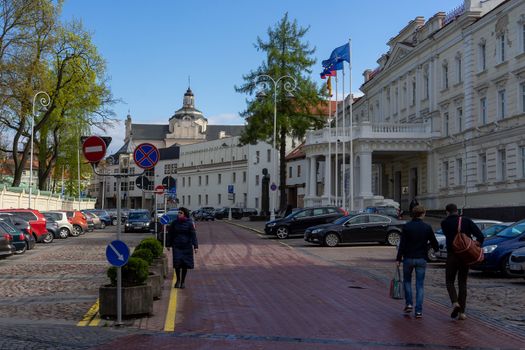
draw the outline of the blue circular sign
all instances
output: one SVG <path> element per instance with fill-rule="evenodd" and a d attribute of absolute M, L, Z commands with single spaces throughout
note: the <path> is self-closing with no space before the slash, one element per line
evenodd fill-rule
<path fill-rule="evenodd" d="M 170 219 L 169 215 L 165 214 L 161 216 L 159 221 L 160 221 L 161 224 L 165 225 L 169 224 L 170 220 Z"/>
<path fill-rule="evenodd" d="M 108 244 L 106 251 L 106 255 L 108 262 L 112 265 L 117 267 L 121 267 L 125 265 L 128 261 L 130 255 L 130 251 L 128 246 L 122 241 L 118 240 L 115 240 Z"/>
<path fill-rule="evenodd" d="M 135 150 L 133 155 L 134 161 L 136 165 L 143 169 L 149 169 L 154 167 L 157 163 L 160 158 L 159 150 L 153 145 L 149 143 L 143 143 L 138 145 Z"/>
<path fill-rule="evenodd" d="M 274 183 L 272 183 L 270 187 L 270 188 L 272 191 L 276 191 L 277 189 L 277 185 Z"/>

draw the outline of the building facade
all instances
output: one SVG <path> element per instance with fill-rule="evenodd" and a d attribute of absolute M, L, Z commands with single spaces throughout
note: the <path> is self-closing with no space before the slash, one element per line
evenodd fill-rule
<path fill-rule="evenodd" d="M 354 101 L 350 110 L 350 95 L 345 100 L 346 128 L 335 131 L 326 129 L 308 133 L 305 146 L 306 160 L 308 164 L 308 178 L 315 179 L 323 171 L 324 184 L 318 186 L 319 180 L 307 187 L 306 205 L 333 202 L 335 198 L 340 198 L 339 204 L 356 209 L 388 199 L 394 200 L 406 209 L 411 199 L 415 197 L 428 208 L 440 210 L 450 201 L 472 213 L 482 213 L 494 208 L 525 208 L 525 2 L 518 0 L 492 0 L 480 2 L 465 0 L 463 4 L 449 13 L 439 12 L 427 21 L 418 16 L 388 42 L 389 51 L 378 59 L 379 68 L 364 71 L 364 83 L 360 86 L 364 96 Z M 342 171 L 342 150 L 336 153 L 339 157 L 337 163 L 333 154 L 338 139 L 345 152 L 346 171 Z M 338 115 L 339 125 L 344 124 L 341 102 Z M 332 149 L 332 155 L 328 157 L 328 143 Z M 352 129 L 350 125 L 349 114 L 352 118 Z M 353 182 L 353 194 L 349 189 Z"/>

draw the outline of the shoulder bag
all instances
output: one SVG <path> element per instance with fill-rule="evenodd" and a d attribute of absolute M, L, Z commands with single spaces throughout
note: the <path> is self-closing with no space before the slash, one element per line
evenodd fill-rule
<path fill-rule="evenodd" d="M 453 240 L 452 245 L 453 252 L 462 260 L 465 264 L 470 265 L 482 262 L 484 258 L 483 251 L 478 242 L 477 242 L 472 239 L 466 234 L 461 232 L 461 225 L 462 219 L 460 215 L 458 222 L 457 232 Z"/>

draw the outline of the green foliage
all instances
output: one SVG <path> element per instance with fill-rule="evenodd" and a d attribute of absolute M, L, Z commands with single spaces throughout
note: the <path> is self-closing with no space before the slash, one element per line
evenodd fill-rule
<path fill-rule="evenodd" d="M 140 258 L 136 257 L 130 257 L 126 265 L 122 266 L 122 286 L 126 287 L 133 286 L 141 285 L 145 282 L 148 277 L 149 273 L 149 268 L 148 263 L 144 260 Z M 112 287 L 117 285 L 117 268 L 112 266 L 107 271 L 107 275 L 110 279 Z"/>
<path fill-rule="evenodd" d="M 132 255 L 130 256 L 140 258 L 147 262 L 150 266 L 153 261 L 153 254 L 149 249 L 141 248 L 139 249 L 135 249 Z"/>
<path fill-rule="evenodd" d="M 153 237 L 149 237 L 151 238 L 146 238 L 144 239 L 137 245 L 136 250 L 141 249 L 146 249 L 152 252 L 153 258 L 157 258 L 161 257 L 163 251 L 163 247 L 161 243 L 155 238 Z"/>

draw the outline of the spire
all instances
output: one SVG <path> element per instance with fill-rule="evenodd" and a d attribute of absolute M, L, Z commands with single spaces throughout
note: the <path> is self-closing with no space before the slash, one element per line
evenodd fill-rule
<path fill-rule="evenodd" d="M 194 96 L 192 91 L 190 87 L 189 86 L 185 94 L 184 95 L 183 104 L 183 108 L 194 108 Z"/>

